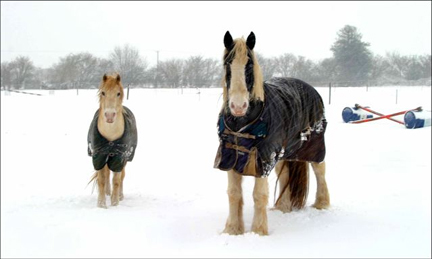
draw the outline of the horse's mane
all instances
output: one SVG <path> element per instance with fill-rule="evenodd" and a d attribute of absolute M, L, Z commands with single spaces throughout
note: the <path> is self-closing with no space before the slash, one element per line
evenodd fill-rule
<path fill-rule="evenodd" d="M 254 84 L 251 95 L 252 99 L 264 101 L 264 95 L 263 78 L 260 66 L 259 67 L 258 61 L 255 54 L 253 50 L 249 50 L 247 46 L 244 37 L 238 38 L 234 40 L 234 46 L 229 52 L 225 47 L 224 54 L 224 58 L 231 59 L 235 60 L 241 64 L 246 64 L 248 60 L 248 51 L 252 59 L 254 65 L 253 69 L 254 77 Z M 226 105 L 228 96 L 227 90 L 225 86 L 226 85 L 225 76 L 223 76 L 222 81 L 223 91 L 224 105 Z"/>

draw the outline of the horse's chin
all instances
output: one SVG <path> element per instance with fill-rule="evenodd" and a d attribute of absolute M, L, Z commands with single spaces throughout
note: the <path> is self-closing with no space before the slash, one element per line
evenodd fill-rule
<path fill-rule="evenodd" d="M 238 112 L 231 110 L 233 109 L 229 109 L 230 113 L 232 116 L 240 118 L 245 116 L 247 114 L 247 110 L 241 111 L 236 111 Z"/>
<path fill-rule="evenodd" d="M 231 114 L 235 117 L 240 118 L 245 116 L 247 114 L 245 113 L 232 113 L 231 111 Z"/>

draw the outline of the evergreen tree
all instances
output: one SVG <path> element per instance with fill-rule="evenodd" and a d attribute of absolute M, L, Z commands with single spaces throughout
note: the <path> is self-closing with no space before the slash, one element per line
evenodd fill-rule
<path fill-rule="evenodd" d="M 362 35 L 358 32 L 356 27 L 347 25 L 337 33 L 338 38 L 331 48 L 336 64 L 337 76 L 340 81 L 360 81 L 367 80 L 371 67 L 372 54 L 368 49 L 370 44 L 362 41 Z"/>

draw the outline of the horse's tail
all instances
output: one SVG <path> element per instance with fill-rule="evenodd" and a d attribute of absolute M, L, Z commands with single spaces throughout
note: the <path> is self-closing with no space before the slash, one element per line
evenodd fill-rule
<path fill-rule="evenodd" d="M 287 201 L 291 206 L 291 210 L 297 210 L 303 208 L 305 205 L 307 200 L 309 183 L 309 177 L 308 162 L 296 161 L 284 161 L 280 169 L 279 178 L 283 174 L 288 174 L 288 181 L 281 182 L 281 190 L 280 195 L 275 203 L 278 204 L 279 200 L 284 196 L 289 195 L 289 201 Z M 286 194 L 285 192 L 290 192 Z"/>
<path fill-rule="evenodd" d="M 97 185 L 97 180 L 98 174 L 97 170 L 92 176 L 90 180 L 87 185 L 88 185 L 93 182 L 92 190 L 92 194 L 94 190 L 96 185 Z"/>

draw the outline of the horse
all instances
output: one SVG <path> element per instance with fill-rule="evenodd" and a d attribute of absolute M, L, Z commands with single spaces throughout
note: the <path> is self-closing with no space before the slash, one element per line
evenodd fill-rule
<path fill-rule="evenodd" d="M 325 175 L 325 148 L 324 135 L 327 123 L 324 114 L 324 105 L 321 97 L 314 87 L 299 79 L 275 77 L 263 82 L 262 73 L 253 50 L 256 42 L 255 34 L 251 32 L 247 39 L 241 38 L 233 39 L 228 30 L 224 37 L 224 46 L 223 63 L 224 73 L 222 78 L 223 96 L 223 104 L 217 121 L 219 145 L 215 160 L 214 167 L 227 172 L 228 182 L 229 214 L 223 232 L 232 235 L 244 234 L 242 183 L 242 176 L 255 176 L 255 183 L 253 191 L 254 213 L 251 231 L 260 235 L 268 235 L 267 207 L 268 203 L 268 176 L 274 168 L 279 182 L 279 194 L 273 208 L 285 213 L 304 208 L 307 199 L 309 179 L 308 178 L 310 163 L 317 179 L 317 189 L 315 202 L 312 206 L 318 209 L 326 209 L 331 205 Z"/>
<path fill-rule="evenodd" d="M 98 91 L 99 103 L 99 107 L 95 113 L 88 132 L 88 155 L 92 157 L 93 166 L 96 171 L 90 182 L 96 180 L 98 187 L 98 195 L 97 206 L 101 208 L 107 208 L 105 195 L 111 195 L 111 205 L 116 206 L 124 199 L 123 188 L 123 183 L 125 176 L 125 167 L 127 163 L 133 160 L 137 144 L 138 137 L 135 117 L 131 110 L 122 104 L 124 96 L 124 91 L 119 74 L 111 75 L 104 74 Z M 113 188 L 111 194 L 110 177 L 111 170 L 113 173 L 112 184 Z"/>

